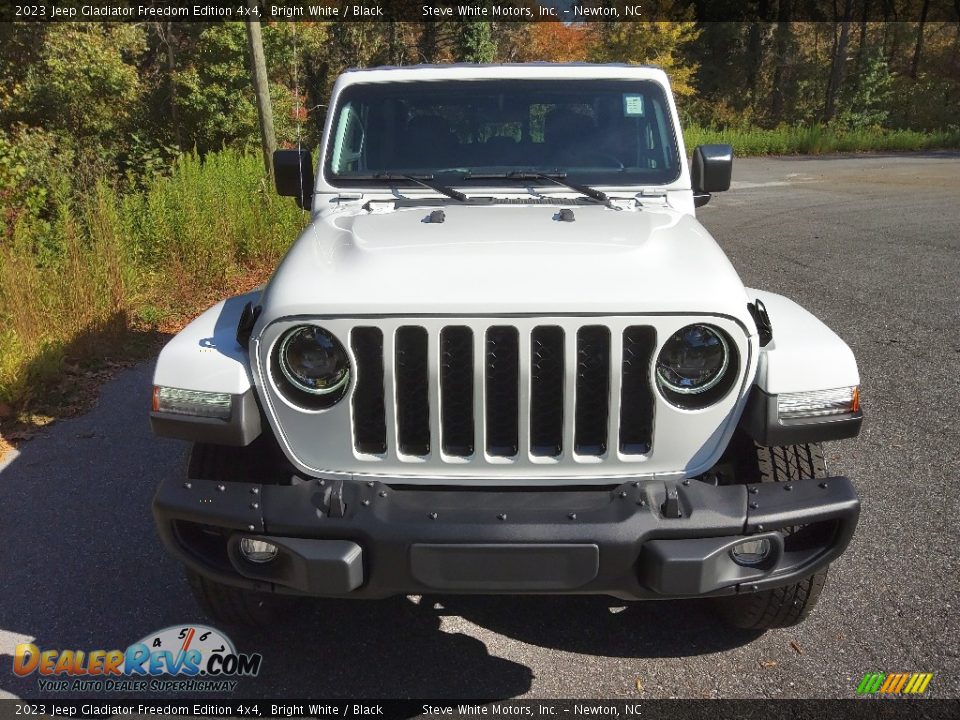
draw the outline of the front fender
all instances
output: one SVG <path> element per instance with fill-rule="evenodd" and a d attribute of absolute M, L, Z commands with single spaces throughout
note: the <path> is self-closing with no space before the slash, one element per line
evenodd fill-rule
<path fill-rule="evenodd" d="M 854 437 L 859 433 L 863 415 L 857 402 L 851 402 L 850 412 L 795 418 L 780 418 L 779 398 L 786 393 L 815 393 L 859 386 L 860 379 L 855 357 L 847 344 L 819 319 L 796 303 L 780 295 L 747 288 L 748 295 L 761 301 L 765 307 L 772 327 L 772 340 L 760 351 L 755 382 L 740 422 L 742 428 L 759 444 L 765 446 L 784 446 Z"/>
<path fill-rule="evenodd" d="M 231 419 L 224 420 L 152 411 L 151 422 L 154 433 L 161 436 L 226 445 L 247 445 L 262 433 L 261 414 L 249 365 L 248 352 L 236 340 L 237 325 L 244 307 L 248 302 L 257 302 L 261 291 L 257 290 L 219 302 L 191 322 L 164 347 L 159 356 L 154 374 L 154 385 L 181 389 L 231 394 Z"/>

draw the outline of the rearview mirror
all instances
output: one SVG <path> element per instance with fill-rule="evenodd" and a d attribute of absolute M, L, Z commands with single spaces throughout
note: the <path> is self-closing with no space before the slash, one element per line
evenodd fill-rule
<path fill-rule="evenodd" d="M 292 150 L 276 150 L 273 155 L 274 176 L 277 193 L 282 196 L 294 197 L 301 208 L 309 209 L 311 205 L 314 187 L 314 173 L 311 153 L 306 150 L 290 149 Z"/>
<path fill-rule="evenodd" d="M 710 201 L 711 193 L 725 191 L 729 189 L 731 182 L 733 158 L 733 148 L 726 144 L 709 144 L 699 146 L 695 149 L 691 163 L 691 181 L 694 194 L 695 206 L 700 207 Z"/>

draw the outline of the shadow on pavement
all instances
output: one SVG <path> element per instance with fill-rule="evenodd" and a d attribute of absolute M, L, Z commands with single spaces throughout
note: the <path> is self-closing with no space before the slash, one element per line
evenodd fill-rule
<path fill-rule="evenodd" d="M 171 625 L 207 621 L 195 607 L 178 564 L 164 552 L 154 530 L 149 501 L 161 477 L 184 472 L 186 444 L 152 437 L 147 420 L 152 366 L 145 363 L 123 372 L 105 385 L 96 408 L 84 416 L 56 423 L 22 446 L 20 455 L 0 472 L 0 503 L 5 519 L 0 525 L 0 541 L 5 549 L 0 570 L 0 690 L 27 698 L 40 696 L 36 674 L 21 679 L 11 672 L 15 644 L 32 641 L 42 649 L 122 649 L 150 633 Z M 524 664 L 490 654 L 486 645 L 472 636 L 442 630 L 443 617 L 457 614 L 477 625 L 522 642 L 570 652 L 617 657 L 665 657 L 708 653 L 749 642 L 750 637 L 721 632 L 701 604 L 646 604 L 611 613 L 607 598 L 499 597 L 413 598 L 400 597 L 385 601 L 325 602 L 309 605 L 303 616 L 263 633 L 224 628 L 241 652 L 261 652 L 264 658 L 260 677 L 241 681 L 236 694 L 246 697 L 466 697 L 505 698 L 523 694 L 532 687 L 532 671 Z"/>

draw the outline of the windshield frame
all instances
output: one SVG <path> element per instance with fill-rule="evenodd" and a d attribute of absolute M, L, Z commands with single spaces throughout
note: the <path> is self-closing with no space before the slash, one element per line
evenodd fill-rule
<path fill-rule="evenodd" d="M 379 180 L 369 176 L 380 172 L 399 173 L 397 168 L 359 170 L 364 177 L 345 177 L 333 172 L 333 158 L 341 115 L 345 104 L 356 98 L 355 92 L 388 85 L 394 93 L 401 86 L 440 84 L 464 85 L 469 84 L 547 85 L 570 86 L 608 86 L 602 89 L 622 92 L 632 86 L 638 86 L 658 100 L 664 155 L 669 154 L 670 172 L 655 178 L 645 177 L 643 168 L 607 173 L 602 177 L 593 177 L 590 170 L 534 164 L 464 166 L 465 173 L 445 172 L 441 169 L 415 168 L 409 171 L 412 175 L 430 171 L 436 182 L 465 189 L 491 188 L 502 189 L 510 193 L 524 193 L 528 187 L 548 188 L 555 192 L 572 192 L 547 179 L 528 179 L 522 182 L 508 178 L 500 179 L 469 177 L 509 172 L 556 174 L 562 173 L 572 181 L 596 187 L 638 190 L 645 188 L 676 189 L 686 176 L 683 140 L 679 133 L 678 120 L 669 87 L 655 78 L 637 77 L 564 78 L 560 77 L 512 77 L 500 78 L 485 76 L 481 77 L 435 77 L 397 82 L 373 80 L 351 82 L 336 93 L 335 103 L 326 121 L 322 159 L 318 169 L 318 186 L 325 186 L 334 192 L 345 191 L 397 192 L 398 186 L 424 193 L 425 189 L 414 182 L 402 180 Z"/>

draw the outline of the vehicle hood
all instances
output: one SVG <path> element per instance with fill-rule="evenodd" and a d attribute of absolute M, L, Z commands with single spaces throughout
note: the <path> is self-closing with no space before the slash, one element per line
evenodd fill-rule
<path fill-rule="evenodd" d="M 618 210 L 600 205 L 571 205 L 575 218 L 572 222 L 559 220 L 559 205 L 476 206 L 445 205 L 443 222 L 429 222 L 429 214 L 437 207 L 421 206 L 381 212 L 334 212 L 314 219 L 285 257 L 264 293 L 264 320 L 300 315 L 356 316 L 370 314 L 412 314 L 495 315 L 525 313 L 549 315 L 584 314 L 711 313 L 746 319 L 747 296 L 739 276 L 715 241 L 693 216 L 664 207 Z"/>

